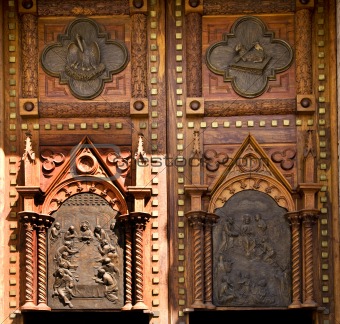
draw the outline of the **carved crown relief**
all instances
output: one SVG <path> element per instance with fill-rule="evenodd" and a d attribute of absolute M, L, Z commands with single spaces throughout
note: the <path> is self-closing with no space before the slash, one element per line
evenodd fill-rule
<path fill-rule="evenodd" d="M 215 43 L 208 48 L 206 54 L 206 60 L 208 68 L 215 74 L 223 75 L 224 81 L 230 82 L 235 92 L 243 97 L 252 98 L 259 96 L 264 93 L 270 80 L 276 80 L 276 75 L 288 69 L 292 63 L 293 57 L 293 52 L 291 46 L 283 40 L 274 38 L 274 33 L 267 30 L 266 26 L 259 18 L 247 16 L 238 19 L 231 28 L 230 33 L 224 33 L 222 41 Z"/>
<path fill-rule="evenodd" d="M 99 25 L 93 20 L 85 18 L 81 18 L 73 21 L 67 28 L 65 34 L 58 35 L 58 42 L 47 46 L 43 51 L 41 57 L 41 63 L 44 70 L 47 74 L 59 78 L 61 84 L 67 84 L 75 97 L 79 99 L 88 100 L 97 97 L 102 91 L 104 87 L 104 83 L 111 81 L 112 75 L 121 72 L 127 65 L 129 58 L 127 47 L 122 43 L 118 41 L 109 39 L 109 35 L 100 31 Z"/>

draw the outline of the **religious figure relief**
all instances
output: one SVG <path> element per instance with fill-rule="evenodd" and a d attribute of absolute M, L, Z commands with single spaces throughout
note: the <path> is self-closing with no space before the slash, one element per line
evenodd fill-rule
<path fill-rule="evenodd" d="M 214 290 L 213 297 L 215 306 L 288 306 L 290 302 L 290 234 L 289 226 L 284 217 L 286 210 L 278 206 L 272 198 L 261 192 L 250 190 L 245 190 L 236 194 L 225 203 L 223 207 L 216 209 L 215 212 L 221 219 L 214 229 L 213 237 L 214 249 L 214 275 Z"/>
<path fill-rule="evenodd" d="M 88 221 L 84 221 L 81 223 L 80 230 L 81 234 L 79 238 L 79 240 L 88 244 L 93 240 L 93 235 Z"/>
<path fill-rule="evenodd" d="M 235 92 L 243 97 L 251 98 L 256 97 L 264 93 L 267 87 L 269 80 L 275 80 L 277 74 L 287 70 L 290 66 L 293 60 L 293 51 L 290 45 L 283 40 L 275 39 L 274 33 L 268 30 L 264 23 L 258 18 L 250 16 L 246 16 L 238 19 L 233 25 L 229 33 L 223 34 L 223 40 L 211 45 L 206 51 L 207 66 L 213 73 L 223 75 L 224 81 L 230 82 Z"/>
<path fill-rule="evenodd" d="M 97 77 L 103 73 L 105 69 L 105 65 L 100 62 L 100 50 L 97 42 L 93 41 L 87 44 L 84 37 L 77 33 L 75 37 L 75 41 L 69 44 L 68 48 L 67 59 L 67 63 L 65 67 L 65 72 L 71 77 L 76 80 L 82 81 L 89 80 Z"/>
<path fill-rule="evenodd" d="M 50 231 L 50 233 L 49 237 L 51 241 L 51 242 L 55 242 L 56 241 L 60 238 L 61 234 L 60 229 L 61 229 L 60 224 L 59 222 L 55 222 Z"/>
<path fill-rule="evenodd" d="M 110 39 L 110 36 L 106 33 L 102 32 L 98 24 L 93 20 L 85 18 L 79 18 L 70 23 L 65 34 L 58 35 L 58 42 L 47 46 L 43 51 L 41 57 L 42 66 L 45 72 L 50 75 L 59 78 L 61 84 L 68 84 L 72 93 L 76 98 L 86 100 L 92 99 L 98 96 L 102 91 L 105 83 L 112 81 L 112 75 L 123 71 L 128 63 L 129 57 L 127 47 L 122 42 Z"/>
<path fill-rule="evenodd" d="M 95 194 L 87 193 L 81 193 L 67 199 L 56 213 L 57 222 L 49 229 L 48 256 L 48 292 L 49 304 L 52 309 L 62 309 L 66 308 L 81 309 L 88 309 L 93 308 L 104 309 L 115 308 L 119 309 L 123 306 L 124 298 L 123 281 L 123 253 L 121 229 L 116 223 L 117 211 L 113 210 L 105 199 Z M 54 233 L 59 223 L 59 240 L 53 241 Z"/>

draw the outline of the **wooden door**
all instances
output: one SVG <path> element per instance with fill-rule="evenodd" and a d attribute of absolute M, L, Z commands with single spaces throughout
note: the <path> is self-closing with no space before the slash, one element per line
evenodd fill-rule
<path fill-rule="evenodd" d="M 264 310 L 258 316 L 276 317 L 276 309 L 284 312 L 297 307 L 297 319 L 317 317 L 319 322 L 332 323 L 337 316 L 337 279 L 330 281 L 339 266 L 332 238 L 338 238 L 336 191 L 336 139 L 334 62 L 334 3 L 326 0 L 245 1 L 139 0 L 100 1 L 38 0 L 17 2 L 9 0 L 0 7 L 6 27 L 3 32 L 4 60 L 4 112 L 1 118 L 6 125 L 2 142 L 5 149 L 6 181 L 4 187 L 10 198 L 4 221 L 11 248 L 4 252 L 3 266 L 12 269 L 3 290 L 9 293 L 3 311 L 9 313 L 19 306 L 27 316 L 12 315 L 11 320 L 40 320 L 32 311 L 53 309 L 64 312 L 101 310 L 105 313 L 99 318 L 127 319 L 139 312 L 152 323 L 195 323 L 205 318 L 245 318 L 244 310 Z M 56 248 L 51 240 L 57 221 L 62 220 L 60 243 L 69 227 L 87 222 L 90 228 L 104 224 L 99 216 L 91 218 L 98 200 L 98 213 L 113 213 L 117 229 L 103 226 L 111 241 L 114 234 L 121 242 L 118 293 L 108 293 L 109 285 L 100 277 L 87 281 L 102 287 L 96 298 L 78 292 L 68 301 L 59 293 L 53 292 Z M 83 241 L 92 249 L 90 255 L 98 254 L 99 239 Z M 65 210 L 79 216 L 70 222 Z M 86 268 L 96 261 L 77 262 Z M 89 298 L 90 302 L 77 302 L 77 298 Z M 89 271 L 96 277 L 98 267 Z"/>

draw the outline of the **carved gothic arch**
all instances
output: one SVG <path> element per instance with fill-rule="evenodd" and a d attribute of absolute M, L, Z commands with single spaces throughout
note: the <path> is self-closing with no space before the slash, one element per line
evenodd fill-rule
<path fill-rule="evenodd" d="M 216 208 L 219 208 L 234 195 L 239 192 L 245 190 L 254 190 L 262 192 L 270 196 L 276 201 L 278 205 L 284 208 L 288 211 L 294 211 L 296 208 L 295 203 L 291 194 L 286 188 L 285 186 L 271 177 L 261 174 L 243 174 L 229 180 L 222 184 L 215 192 L 210 200 L 208 211 L 212 213 L 214 212 Z"/>
<path fill-rule="evenodd" d="M 117 187 L 112 184 L 111 182 L 103 180 L 97 177 L 87 176 L 87 177 L 76 179 L 78 178 L 73 178 L 69 179 L 54 187 L 51 191 L 47 196 L 42 206 L 42 213 L 46 214 L 50 214 L 56 211 L 61 205 L 65 200 L 76 194 L 87 192 L 99 195 L 106 200 L 111 207 L 116 210 L 121 214 L 125 214 L 128 213 L 128 208 L 124 197 Z"/>

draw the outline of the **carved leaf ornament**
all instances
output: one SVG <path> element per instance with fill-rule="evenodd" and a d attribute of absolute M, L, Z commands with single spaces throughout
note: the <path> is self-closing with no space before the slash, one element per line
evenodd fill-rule
<path fill-rule="evenodd" d="M 223 40 L 213 44 L 207 49 L 206 56 L 206 60 L 207 66 L 212 72 L 223 76 L 225 82 L 231 82 L 233 88 L 236 93 L 243 97 L 252 98 L 259 96 L 265 92 L 269 80 L 275 80 L 277 74 L 287 70 L 291 65 L 293 58 L 293 51 L 290 45 L 283 40 L 275 39 L 273 31 L 268 31 L 266 26 L 260 19 L 250 16 L 246 16 L 238 19 L 233 25 L 230 32 L 223 34 Z"/>
<path fill-rule="evenodd" d="M 43 51 L 41 57 L 41 63 L 44 70 L 47 74 L 59 78 L 61 84 L 67 84 L 73 95 L 79 99 L 88 100 L 97 97 L 102 91 L 104 87 L 104 83 L 112 80 L 112 75 L 121 72 L 127 66 L 129 58 L 127 47 L 121 42 L 114 40 L 110 40 L 107 33 L 100 32 L 100 28 L 96 22 L 90 19 L 84 18 L 74 20 L 68 27 L 65 34 L 58 35 L 58 42 L 47 46 Z"/>

